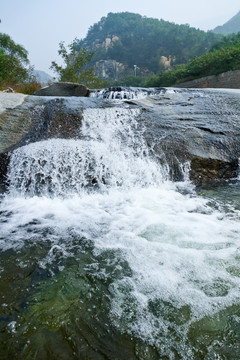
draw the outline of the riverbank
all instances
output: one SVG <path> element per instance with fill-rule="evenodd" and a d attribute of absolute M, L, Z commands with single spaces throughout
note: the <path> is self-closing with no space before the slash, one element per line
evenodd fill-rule
<path fill-rule="evenodd" d="M 175 85 L 172 87 L 181 88 L 221 88 L 236 89 L 240 89 L 240 70 L 235 70 L 237 71 L 230 71 L 216 75 L 215 75 L 204 77 L 190 81 L 189 81 Z"/>

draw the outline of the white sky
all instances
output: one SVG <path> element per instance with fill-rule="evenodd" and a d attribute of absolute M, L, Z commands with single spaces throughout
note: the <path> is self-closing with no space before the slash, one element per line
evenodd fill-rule
<path fill-rule="evenodd" d="M 38 70 L 43 70 L 51 74 L 49 67 L 54 59 L 61 62 L 57 55 L 58 45 L 60 41 L 65 41 L 68 45 L 76 37 L 80 39 L 85 37 L 90 26 L 99 21 L 101 17 L 105 16 L 110 12 L 119 12 L 128 11 L 155 18 L 162 19 L 180 24 L 189 24 L 194 27 L 204 30 L 210 30 L 226 22 L 240 10 L 240 4 L 239 0 L 230 0 L 226 1 L 214 0 L 201 0 L 201 1 L 189 0 L 99 0 L 0 0 L 0 32 L 6 33 L 10 35 L 14 41 L 24 46 L 29 53 L 29 58 L 32 65 Z"/>

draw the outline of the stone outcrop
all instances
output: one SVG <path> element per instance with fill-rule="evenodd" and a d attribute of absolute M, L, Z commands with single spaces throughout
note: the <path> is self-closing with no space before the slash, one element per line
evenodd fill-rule
<path fill-rule="evenodd" d="M 120 78 L 125 73 L 126 69 L 125 65 L 115 60 L 100 60 L 94 65 L 95 71 L 98 77 L 102 79 L 111 79 L 116 80 Z"/>
<path fill-rule="evenodd" d="M 163 56 L 161 56 L 160 61 L 160 62 L 163 66 L 165 70 L 170 69 L 176 60 L 176 57 L 172 57 L 170 54 L 169 57 Z"/>
<path fill-rule="evenodd" d="M 77 83 L 65 82 L 56 82 L 58 83 L 54 83 L 35 92 L 34 95 L 41 96 L 67 96 L 65 97 L 71 96 L 75 96 L 88 97 L 90 92 L 88 88 L 85 86 Z"/>
<path fill-rule="evenodd" d="M 237 71 L 231 71 L 223 73 L 222 73 L 218 75 L 209 76 L 178 84 L 173 86 L 173 87 L 180 88 L 219 88 L 240 89 L 240 70 L 235 70 Z"/>
<path fill-rule="evenodd" d="M 114 35 L 110 37 L 107 37 L 101 45 L 101 46 L 107 50 L 108 48 L 113 46 L 116 41 L 119 41 L 119 37 L 115 35 Z"/>

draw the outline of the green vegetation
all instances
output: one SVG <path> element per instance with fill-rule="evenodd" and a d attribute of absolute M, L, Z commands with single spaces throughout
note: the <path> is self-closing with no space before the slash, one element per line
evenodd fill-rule
<path fill-rule="evenodd" d="M 14 85 L 13 88 L 14 91 L 19 93 L 31 95 L 32 94 L 38 90 L 42 88 L 42 85 L 34 79 L 33 79 L 30 81 L 24 82 Z"/>
<path fill-rule="evenodd" d="M 0 87 L 1 89 L 7 86 L 12 86 L 17 83 L 22 82 L 28 78 L 28 71 L 27 66 L 29 65 L 28 54 L 26 50 L 20 45 L 15 43 L 10 37 L 10 36 L 6 34 L 0 33 Z"/>
<path fill-rule="evenodd" d="M 93 68 L 86 69 L 87 63 L 91 60 L 93 56 L 93 52 L 89 52 L 84 48 L 80 47 L 79 40 L 76 39 L 68 46 L 69 50 L 69 53 L 65 46 L 64 42 L 60 42 L 59 47 L 58 53 L 62 58 L 64 62 L 64 66 L 59 65 L 54 61 L 52 62 L 51 69 L 58 74 L 60 81 L 66 81 L 80 83 L 85 85 L 91 88 L 98 87 L 102 87 L 103 83 L 95 74 Z"/>
<path fill-rule="evenodd" d="M 226 37 L 222 39 L 213 47 L 209 53 L 194 58 L 184 65 L 175 66 L 173 69 L 163 72 L 158 75 L 154 75 L 148 78 L 144 86 L 168 86 L 203 77 L 211 75 L 216 75 L 223 72 L 240 69 L 240 33 L 237 35 L 233 35 Z"/>
<path fill-rule="evenodd" d="M 129 75 L 124 77 L 123 77 L 116 81 L 111 82 L 110 85 L 111 86 L 115 86 L 138 87 L 143 87 L 146 81 L 146 77 L 144 76 L 139 76 Z"/>
<path fill-rule="evenodd" d="M 240 46 L 240 32 L 236 33 L 238 34 L 233 34 L 235 33 L 226 36 L 222 36 L 211 48 L 210 51 L 217 50 L 222 49 L 220 48 L 232 45 L 236 46 Z"/>
<path fill-rule="evenodd" d="M 93 25 L 89 30 L 86 38 L 81 41 L 80 45 L 91 51 L 95 52 L 91 63 L 92 65 L 98 61 L 112 59 L 124 64 L 130 70 L 124 75 L 131 75 L 133 67 L 136 63 L 139 68 L 140 75 L 156 73 L 163 70 L 163 65 L 160 60 L 162 55 L 168 58 L 170 55 L 175 65 L 185 63 L 192 58 L 207 52 L 211 47 L 221 36 L 210 32 L 206 32 L 192 28 L 188 25 L 177 25 L 167 21 L 144 17 L 133 13 L 125 12 L 123 13 L 109 13 L 107 17 L 102 18 L 98 23 Z"/>

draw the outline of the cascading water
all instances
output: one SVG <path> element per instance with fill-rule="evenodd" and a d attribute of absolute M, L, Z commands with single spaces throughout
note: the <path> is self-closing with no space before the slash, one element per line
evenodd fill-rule
<path fill-rule="evenodd" d="M 9 168 L 10 192 L 15 193 L 27 194 L 31 196 L 37 195 L 54 196 L 66 196 L 80 193 L 90 187 L 111 188 L 118 186 L 124 187 L 143 186 L 159 184 L 167 177 L 167 168 L 160 168 L 148 155 L 148 149 L 139 130 L 135 118 L 141 111 L 132 109 L 111 108 L 107 109 L 85 109 L 84 114 L 84 121 L 81 128 L 81 140 L 74 140 L 54 139 L 31 144 L 23 147 L 13 152 Z"/>
<path fill-rule="evenodd" d="M 160 89 L 154 88 L 133 88 L 135 87 L 127 88 L 123 88 L 119 87 L 117 88 L 113 88 L 97 90 L 91 92 L 90 97 L 94 97 L 101 98 L 116 100 L 129 100 L 145 98 L 145 97 L 153 95 L 157 95 L 161 93 L 165 93 L 165 89 L 158 88 Z"/>
<path fill-rule="evenodd" d="M 168 359 L 237 359 L 239 354 L 240 285 L 239 248 L 239 205 L 234 201 L 225 202 L 209 191 L 198 195 L 187 178 L 187 166 L 181 166 L 186 178 L 183 182 L 173 183 L 168 178 L 168 166 L 160 165 L 149 150 L 142 135 L 143 130 L 136 120 L 139 110 L 116 107 L 84 110 L 79 140 L 51 139 L 23 146 L 12 153 L 8 175 L 10 184 L 8 193 L 3 198 L 1 204 L 1 229 L 0 244 L 2 251 L 1 275 L 4 293 L 2 297 L 2 351 L 5 358 L 38 359 L 139 359 L 143 360 Z M 233 185 L 231 191 L 237 196 Z"/>

